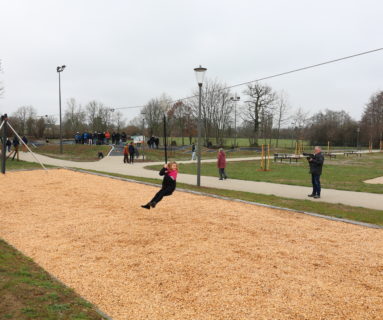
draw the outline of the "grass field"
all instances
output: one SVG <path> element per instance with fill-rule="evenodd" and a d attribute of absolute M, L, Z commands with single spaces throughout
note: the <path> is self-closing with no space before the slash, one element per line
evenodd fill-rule
<path fill-rule="evenodd" d="M 32 151 L 41 154 L 51 157 L 65 160 L 80 161 L 98 161 L 98 152 L 103 152 L 104 155 L 107 155 L 111 148 L 110 146 L 104 145 L 85 145 L 79 144 L 75 145 L 63 144 L 63 154 L 60 153 L 59 145 L 47 144 L 32 149 Z"/>
<path fill-rule="evenodd" d="M 323 202 L 316 202 L 308 200 L 299 200 L 279 197 L 271 195 L 265 195 L 246 192 L 220 189 L 203 187 L 198 187 L 193 185 L 185 184 L 177 182 L 177 187 L 180 188 L 207 193 L 209 194 L 222 196 L 234 199 L 238 199 L 287 208 L 302 211 L 313 212 L 325 215 L 380 225 L 383 225 L 383 211 L 370 209 L 359 207 L 355 207 L 339 204 L 335 204 Z M 125 178 L 140 181 L 161 184 L 162 180 L 158 179 L 145 178 L 111 173 L 89 170 L 87 171 L 96 172 L 112 176 Z"/>
<path fill-rule="evenodd" d="M 31 260 L 0 239 L 0 319 L 13 319 L 17 320 L 30 319 L 46 320 L 65 319 L 79 320 L 84 319 L 98 320 L 103 319 L 94 309 L 92 305 L 77 295 L 70 289 L 53 279 L 41 268 Z"/>
<path fill-rule="evenodd" d="M 367 184 L 362 181 L 383 176 L 383 153 L 373 153 L 371 154 L 365 154 L 361 157 L 350 156 L 350 157 L 339 156 L 332 160 L 326 159 L 321 180 L 323 188 L 364 192 L 383 193 L 383 185 L 375 184 Z M 271 171 L 257 171 L 260 167 L 260 161 L 227 162 L 226 172 L 229 178 L 254 181 L 261 181 L 285 184 L 307 186 L 311 186 L 311 179 L 309 173 L 309 168 L 306 159 L 302 158 L 298 163 L 278 162 L 271 162 Z M 215 163 L 202 163 L 201 174 L 207 176 L 218 176 L 217 168 Z M 196 174 L 196 164 L 180 164 L 179 168 L 182 173 L 192 174 Z M 148 166 L 148 168 L 155 170 L 159 170 L 161 166 Z"/>

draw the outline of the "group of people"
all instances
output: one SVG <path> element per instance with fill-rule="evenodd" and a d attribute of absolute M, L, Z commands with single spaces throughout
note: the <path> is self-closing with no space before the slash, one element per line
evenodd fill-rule
<path fill-rule="evenodd" d="M 156 148 L 157 150 L 159 147 L 160 139 L 158 137 L 152 136 L 148 139 L 147 143 L 149 148 L 152 149 Z"/>
<path fill-rule="evenodd" d="M 114 145 L 119 145 L 120 143 L 124 143 L 126 142 L 128 137 L 127 136 L 125 132 L 120 133 L 118 132 L 114 132 L 110 133 L 109 131 L 101 132 L 97 132 L 95 131 L 94 133 L 86 132 L 82 132 L 84 133 L 77 132 L 74 137 L 76 145 L 77 144 L 86 144 L 93 145 L 91 144 L 98 145 L 108 144 L 112 143 Z"/>
<path fill-rule="evenodd" d="M 6 149 L 6 150 L 9 154 L 8 153 L 7 159 L 13 156 L 12 159 L 13 161 L 17 156 L 17 161 L 19 161 L 19 148 L 21 143 L 20 143 L 19 139 L 16 135 L 12 138 L 14 139 L 8 138 L 7 138 L 5 143 Z M 24 152 L 28 151 L 27 150 L 25 146 L 26 145 L 28 144 L 28 140 L 25 135 L 22 138 L 23 143 L 22 146 Z M 2 144 L 2 140 L 1 138 L 1 142 Z M 12 151 L 12 147 L 13 145 L 13 149 Z"/>
<path fill-rule="evenodd" d="M 134 157 L 138 158 L 139 157 L 139 153 L 138 149 L 134 144 L 133 142 L 129 142 L 131 143 L 126 143 L 123 149 L 123 162 L 126 163 L 133 164 L 134 162 Z"/>

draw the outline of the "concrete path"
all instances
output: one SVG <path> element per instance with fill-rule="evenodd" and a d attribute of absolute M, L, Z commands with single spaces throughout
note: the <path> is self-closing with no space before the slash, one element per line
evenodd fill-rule
<path fill-rule="evenodd" d="M 214 177 L 201 176 L 201 185 L 207 187 L 232 190 L 263 194 L 274 195 L 282 197 L 304 200 L 319 201 L 331 203 L 339 203 L 352 206 L 370 208 L 370 209 L 383 210 L 383 194 L 379 194 L 328 189 L 322 189 L 322 199 L 311 199 L 306 196 L 313 191 L 311 187 L 298 186 L 261 182 L 250 181 L 231 179 L 221 181 Z M 52 165 L 63 167 L 70 167 L 114 173 L 140 177 L 153 178 L 160 178 L 157 172 L 143 168 L 149 165 L 163 164 L 163 162 L 142 163 L 128 164 L 123 164 L 122 157 L 108 157 L 96 162 L 76 162 L 50 158 L 46 156 L 35 154 L 42 163 Z M 191 184 L 196 184 L 196 176 L 194 175 L 180 173 L 177 180 L 182 183 Z M 36 162 L 30 153 L 26 153 L 20 152 L 20 159 L 25 161 Z M 259 160 L 259 157 L 250 157 L 248 158 L 230 158 L 226 161 Z M 204 163 L 217 161 L 214 159 L 202 160 Z M 177 161 L 180 163 L 192 163 L 192 161 Z"/>

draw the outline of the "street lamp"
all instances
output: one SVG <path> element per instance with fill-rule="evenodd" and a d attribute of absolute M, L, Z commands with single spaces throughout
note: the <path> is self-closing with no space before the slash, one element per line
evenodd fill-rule
<path fill-rule="evenodd" d="M 206 70 L 208 69 L 204 68 L 200 65 L 200 66 L 194 69 L 196 77 L 197 82 L 199 87 L 199 102 L 198 117 L 197 132 L 198 136 L 197 145 L 197 186 L 200 186 L 201 166 L 201 115 L 202 93 L 202 86 Z"/>
<path fill-rule="evenodd" d="M 142 118 L 142 127 L 143 125 L 142 132 L 142 152 L 143 162 L 145 158 L 144 154 L 145 140 L 145 118 L 146 112 L 141 112 Z"/>
<path fill-rule="evenodd" d="M 167 126 L 166 121 L 167 123 L 166 115 L 167 109 L 166 102 L 163 101 L 161 104 L 162 109 L 163 113 L 163 121 L 164 139 L 164 149 L 165 163 L 166 165 L 168 161 L 167 148 Z"/>
<path fill-rule="evenodd" d="M 359 137 L 360 129 L 358 126 L 357 131 L 357 147 L 356 145 L 358 151 L 359 149 Z"/>
<path fill-rule="evenodd" d="M 60 75 L 63 70 L 64 70 L 66 66 L 64 65 L 60 66 L 58 66 L 57 69 L 56 69 L 59 76 L 59 112 L 60 130 L 60 152 L 62 155 L 63 151 L 62 132 L 62 124 L 61 107 L 61 79 Z"/>
<path fill-rule="evenodd" d="M 236 147 L 237 133 L 237 125 L 236 114 L 237 116 L 236 111 L 236 107 L 237 103 L 240 99 L 240 97 L 235 94 L 235 96 L 230 98 L 230 100 L 234 102 L 235 112 L 235 132 L 234 143 L 234 147 Z"/>

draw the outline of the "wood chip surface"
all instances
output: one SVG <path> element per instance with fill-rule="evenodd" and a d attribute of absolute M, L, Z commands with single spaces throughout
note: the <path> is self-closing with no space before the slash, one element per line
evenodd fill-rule
<path fill-rule="evenodd" d="M 383 319 L 383 231 L 313 217 L 300 214 L 179 192 L 167 197 L 153 210 L 148 211 L 139 207 L 150 199 L 159 188 L 65 170 L 50 170 L 48 173 L 39 170 L 9 173 L 0 176 L 0 187 L 2 194 L 0 217 L 0 237 L 17 248 L 55 276 L 116 320 L 135 319 Z"/>

